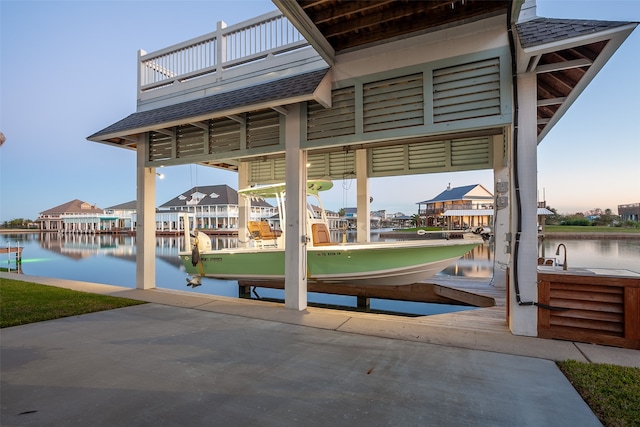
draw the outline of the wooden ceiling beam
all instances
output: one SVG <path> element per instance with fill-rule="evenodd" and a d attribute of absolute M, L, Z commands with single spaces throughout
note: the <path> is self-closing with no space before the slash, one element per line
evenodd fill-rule
<path fill-rule="evenodd" d="M 593 61 L 586 59 L 578 59 L 567 61 L 551 63 L 543 64 L 537 66 L 535 70 L 537 74 L 553 72 L 571 69 L 575 68 L 588 67 L 592 65 Z"/>
<path fill-rule="evenodd" d="M 320 26 L 321 30 L 326 38 L 330 38 L 335 37 L 349 33 L 353 33 L 376 26 L 384 25 L 389 26 L 394 26 L 396 22 L 412 16 L 414 22 L 423 21 L 420 26 L 424 26 L 424 17 L 422 15 L 427 11 L 432 9 L 424 6 L 425 2 L 410 2 L 405 4 L 406 6 L 401 9 L 397 8 L 388 8 L 374 13 L 363 15 L 357 18 L 351 18 L 347 20 L 341 20 L 334 24 Z M 398 31 L 397 27 L 394 31 Z"/>
<path fill-rule="evenodd" d="M 287 117 L 288 111 L 285 107 L 279 106 L 274 106 L 270 108 L 274 109 L 273 110 Z"/>
<path fill-rule="evenodd" d="M 239 115 L 228 115 L 227 118 L 237 122 L 238 123 L 243 124 L 245 123 L 245 119 L 243 116 Z"/>
<path fill-rule="evenodd" d="M 395 2 L 395 0 L 390 0 L 382 1 L 351 1 L 340 4 L 340 7 L 326 7 L 321 10 L 308 10 L 311 8 L 304 7 L 305 10 L 318 26 L 330 21 L 335 21 L 346 18 L 355 13 L 365 14 L 368 10 L 385 8 Z"/>
<path fill-rule="evenodd" d="M 566 99 L 566 97 L 555 97 L 557 98 L 539 99 L 538 98 L 537 105 L 538 106 L 546 106 L 562 104 Z"/>
<path fill-rule="evenodd" d="M 190 125 L 201 129 L 206 131 L 207 130 L 209 129 L 208 123 L 204 122 L 192 122 L 194 123 L 189 123 Z"/>
<path fill-rule="evenodd" d="M 174 135 L 174 133 L 172 130 L 162 129 L 154 129 L 154 132 L 171 137 L 175 136 Z"/>

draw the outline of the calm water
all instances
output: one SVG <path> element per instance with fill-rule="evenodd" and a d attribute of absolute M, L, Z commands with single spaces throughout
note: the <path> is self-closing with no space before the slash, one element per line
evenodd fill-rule
<path fill-rule="evenodd" d="M 22 272 L 27 275 L 51 277 L 108 284 L 135 288 L 135 237 L 108 235 L 65 235 L 54 233 L 29 233 L 31 234 L 0 235 L 0 247 L 20 245 L 24 247 L 23 253 Z M 539 254 L 554 258 L 557 245 L 564 242 L 567 247 L 568 264 L 571 268 L 588 267 L 625 269 L 640 272 L 640 240 L 573 240 L 561 241 L 545 240 Z M 233 297 L 238 297 L 237 282 L 208 279 L 203 279 L 203 286 L 193 289 L 186 286 L 186 273 L 177 257 L 178 249 L 182 244 L 182 236 L 156 237 L 156 286 L 162 288 Z M 483 278 L 490 279 L 493 267 L 493 249 L 485 243 L 466 255 L 438 275 Z M 371 299 L 371 309 L 422 315 L 470 309 L 468 307 Z M 309 293 L 309 303 L 316 303 L 356 307 L 356 297 Z M 258 288 L 252 298 L 265 298 L 284 299 L 284 291 Z M 236 246 L 236 238 L 219 238 L 213 243 L 219 248 Z M 1 254 L 0 268 L 16 268 L 7 255 Z M 374 233 L 372 240 L 378 240 Z"/>

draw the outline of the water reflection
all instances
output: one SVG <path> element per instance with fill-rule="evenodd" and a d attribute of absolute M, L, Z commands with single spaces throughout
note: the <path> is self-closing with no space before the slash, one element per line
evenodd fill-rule
<path fill-rule="evenodd" d="M 476 278 L 488 278 L 492 277 L 494 264 L 493 249 L 493 245 L 488 243 L 483 243 L 471 251 L 466 254 L 454 264 L 439 273 L 438 275 Z"/>
<path fill-rule="evenodd" d="M 121 235 L 70 235 L 55 233 L 27 233 L 21 234 L 0 235 L 0 247 L 20 245 L 24 247 L 23 254 L 22 272 L 27 275 L 42 276 L 109 284 L 135 288 L 136 250 L 135 236 Z M 555 257 L 556 246 L 563 242 L 567 247 L 568 264 L 572 268 L 585 267 L 627 269 L 640 273 L 640 240 L 544 240 L 539 249 L 540 256 Z M 237 282 L 211 279 L 203 279 L 203 286 L 193 290 L 185 286 L 187 275 L 177 255 L 184 238 L 180 236 L 157 236 L 156 241 L 156 285 L 161 288 L 234 297 L 238 297 Z M 439 273 L 439 276 L 490 278 L 493 271 L 494 255 L 493 246 L 485 243 L 463 257 L 458 262 Z M 405 308 L 399 311 L 417 314 L 431 314 L 443 310 L 442 306 L 431 304 L 381 301 L 372 301 L 372 307 L 382 310 L 398 310 L 398 304 Z M 356 306 L 356 297 L 333 296 L 322 294 L 309 294 L 309 302 Z M 234 248 L 238 246 L 237 238 L 231 237 L 211 238 L 215 248 Z M 260 289 L 259 295 L 266 298 L 284 299 L 283 291 Z M 0 268 L 6 269 L 9 264 L 9 257 L 0 259 Z M 355 241 L 355 233 L 348 232 L 347 241 Z M 342 233 L 336 233 L 335 240 L 342 241 Z M 373 233 L 372 240 L 379 240 L 379 234 Z M 447 311 L 453 311 L 452 306 L 447 306 Z"/>
<path fill-rule="evenodd" d="M 599 240 L 545 240 L 540 243 L 539 252 L 540 256 L 554 258 L 560 258 L 555 255 L 558 244 L 564 243 L 567 250 L 567 263 L 570 268 L 598 268 L 625 269 L 640 273 L 640 240 L 636 239 L 631 239 L 619 240 L 615 239 Z M 560 256 L 563 257 L 564 253 L 561 251 Z M 559 259 L 560 263 L 563 259 Z"/>

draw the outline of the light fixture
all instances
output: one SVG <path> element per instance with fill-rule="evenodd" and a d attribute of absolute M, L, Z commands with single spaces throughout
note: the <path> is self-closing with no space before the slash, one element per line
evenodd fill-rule
<path fill-rule="evenodd" d="M 161 173 L 157 173 L 156 171 L 156 175 L 157 175 L 159 179 L 164 179 L 165 175 Z"/>

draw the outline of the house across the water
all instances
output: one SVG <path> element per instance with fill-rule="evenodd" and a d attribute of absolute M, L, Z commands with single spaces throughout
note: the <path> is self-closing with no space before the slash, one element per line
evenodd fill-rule
<path fill-rule="evenodd" d="M 445 227 L 449 229 L 462 229 L 479 226 L 491 226 L 494 206 L 494 199 L 493 194 L 479 184 L 451 188 L 450 184 L 445 190 L 433 198 L 425 201 L 418 202 L 418 213 L 423 225 Z"/>

